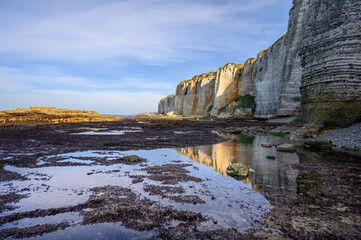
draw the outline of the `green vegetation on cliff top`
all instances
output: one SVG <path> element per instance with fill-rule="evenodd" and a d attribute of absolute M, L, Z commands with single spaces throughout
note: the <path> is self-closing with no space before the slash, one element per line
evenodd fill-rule
<path fill-rule="evenodd" d="M 204 73 L 200 75 L 196 75 L 191 79 L 183 81 L 178 84 L 178 86 L 186 84 L 190 82 L 195 82 L 203 78 L 212 77 L 216 77 L 217 72 L 213 71 L 212 72 L 206 73 Z"/>

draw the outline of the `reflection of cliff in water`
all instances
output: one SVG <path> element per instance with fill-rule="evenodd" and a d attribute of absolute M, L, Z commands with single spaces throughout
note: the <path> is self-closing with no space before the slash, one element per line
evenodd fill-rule
<path fill-rule="evenodd" d="M 293 163 L 298 163 L 299 159 L 297 153 L 291 153 L 277 152 L 275 148 L 265 148 L 260 145 L 263 143 L 272 143 L 275 138 L 271 136 L 253 136 L 237 135 L 230 141 L 213 145 L 185 148 L 176 150 L 181 154 L 187 156 L 191 159 L 199 162 L 208 166 L 213 166 L 214 170 L 226 176 L 226 168 L 233 163 L 240 162 L 256 171 L 254 173 L 250 173 L 249 177 L 243 181 L 246 183 L 251 183 L 254 190 L 262 189 L 264 191 L 282 195 L 285 194 L 296 193 L 296 186 L 297 170 L 286 166 Z M 270 160 L 265 157 L 268 155 L 273 155 L 277 158 L 274 160 Z"/>

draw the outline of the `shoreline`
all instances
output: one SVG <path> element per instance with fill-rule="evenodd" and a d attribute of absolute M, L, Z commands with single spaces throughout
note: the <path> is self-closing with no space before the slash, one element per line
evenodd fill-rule
<path fill-rule="evenodd" d="M 245 134 L 252 136 L 274 130 L 283 125 L 250 119 L 236 120 L 227 119 L 202 121 L 193 119 L 172 120 L 139 118 L 116 122 L 51 124 L 31 126 L 1 126 L 0 143 L 2 147 L 0 152 L 1 182 L 25 178 L 26 183 L 26 177 L 4 169 L 5 165 L 20 168 L 39 169 L 46 167 L 105 166 L 115 164 L 141 166 L 147 174 L 131 172 L 133 184 L 141 184 L 150 178 L 159 181 L 169 181 L 169 188 L 165 188 L 161 185 L 154 185 L 144 188 L 152 194 L 160 194 L 175 201 L 185 201 L 184 204 L 203 204 L 203 200 L 196 195 L 184 195 L 184 190 L 173 184 L 173 179 L 196 181 L 201 181 L 198 176 L 189 175 L 184 164 L 176 161 L 154 167 L 149 165 L 145 159 L 138 162 L 128 162 L 136 157 L 123 158 L 111 163 L 101 157 L 94 158 L 86 157 L 81 159 L 82 163 L 74 162 L 63 162 L 62 155 L 81 151 L 105 152 L 139 150 L 187 148 L 223 143 L 231 143 L 230 137 Z M 148 229 L 147 225 L 159 228 L 159 237 L 166 238 L 179 234 L 187 238 L 218 237 L 229 239 L 260 239 L 272 237 L 281 238 L 316 237 L 342 236 L 347 233 L 350 239 L 358 239 L 356 228 L 360 226 L 358 219 L 361 213 L 357 210 L 361 203 L 357 181 L 361 180 L 361 166 L 360 159 L 339 153 L 310 151 L 297 147 L 295 154 L 299 155 L 302 161 L 298 163 L 290 162 L 288 158 L 278 161 L 286 169 L 293 169 L 298 172 L 296 182 L 298 186 L 297 194 L 283 195 L 259 188 L 260 193 L 267 198 L 273 207 L 269 213 L 265 214 L 259 224 L 263 228 L 254 228 L 242 233 L 231 229 L 211 232 L 191 231 L 190 226 L 206 221 L 201 215 L 172 209 L 165 210 L 172 212 L 175 219 L 192 218 L 196 221 L 186 221 L 186 225 L 168 229 L 163 226 L 164 222 L 150 223 L 145 220 L 140 225 L 134 223 L 133 217 L 120 218 L 112 214 L 112 221 L 122 221 L 132 229 Z M 147 208 L 151 202 L 139 199 L 125 185 L 121 188 L 107 187 L 90 189 L 93 193 L 84 205 L 80 205 L 30 212 L 10 216 L 19 220 L 28 217 L 51 216 L 52 214 L 81 212 L 91 206 L 92 212 L 86 215 L 89 223 L 103 222 L 109 212 L 103 212 L 95 202 L 99 201 L 107 209 L 115 206 L 113 200 L 107 198 L 118 192 L 124 197 L 121 207 L 122 211 L 131 211 L 127 204 L 130 200 L 135 203 L 134 207 L 143 209 L 142 219 L 147 219 L 148 210 L 163 220 L 165 208 Z M 49 225 L 42 230 L 37 228 L 26 229 L 27 237 L 70 227 L 65 223 L 58 225 Z M 6 208 L 27 196 L 19 190 L 12 195 L 1 195 Z M 13 236 L 23 230 L 1 230 L 0 224 L 0 233 L 4 236 Z M 94 171 L 89 173 L 90 177 L 97 174 L 117 174 L 117 168 L 110 171 Z M 320 228 L 315 221 L 324 223 L 327 229 L 320 232 Z M 47 156 L 53 156 L 39 166 L 38 160 Z M 118 135 L 103 135 L 103 133 L 115 131 Z M 214 132 L 222 128 L 225 134 L 215 134 Z M 176 168 L 177 177 L 169 175 Z M 342 218 L 343 222 L 336 221 L 335 218 Z M 174 198 L 173 191 L 180 195 Z M 283 142 L 287 139 L 278 138 Z M 103 197 L 96 195 L 104 193 Z M 279 229 L 274 231 L 268 229 Z"/>

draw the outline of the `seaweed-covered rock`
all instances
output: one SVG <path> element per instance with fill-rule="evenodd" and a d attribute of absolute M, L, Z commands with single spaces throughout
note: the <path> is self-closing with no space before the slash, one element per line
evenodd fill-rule
<path fill-rule="evenodd" d="M 295 150 L 295 149 L 294 145 L 290 144 L 285 144 L 287 143 L 279 145 L 276 147 L 277 151 L 288 152 L 294 152 Z"/>
<path fill-rule="evenodd" d="M 249 172 L 248 167 L 243 164 L 239 163 L 235 163 L 227 167 L 226 172 L 228 175 L 233 177 L 237 179 L 243 179 L 247 177 Z"/>

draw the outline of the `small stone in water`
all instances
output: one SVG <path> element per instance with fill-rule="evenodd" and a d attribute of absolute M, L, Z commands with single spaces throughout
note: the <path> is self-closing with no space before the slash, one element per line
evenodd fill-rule
<path fill-rule="evenodd" d="M 272 144 L 268 143 L 262 143 L 261 146 L 264 147 L 271 148 L 272 146 Z"/>

